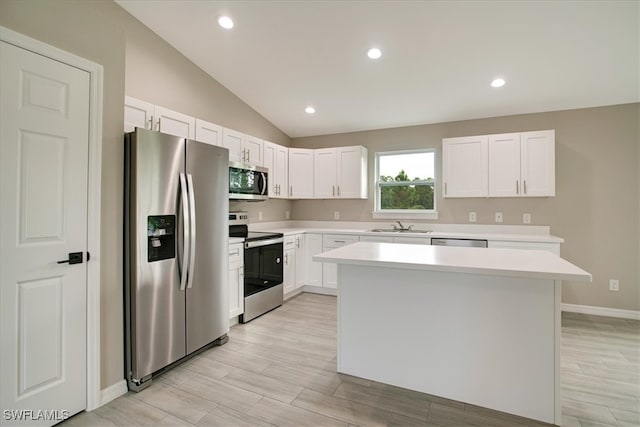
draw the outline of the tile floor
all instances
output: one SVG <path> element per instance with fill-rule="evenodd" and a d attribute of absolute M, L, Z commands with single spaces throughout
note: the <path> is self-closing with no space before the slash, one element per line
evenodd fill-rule
<path fill-rule="evenodd" d="M 233 326 L 228 344 L 207 351 L 159 377 L 149 388 L 139 393 L 129 393 L 90 413 L 82 413 L 65 422 L 63 427 L 86 426 L 363 426 L 377 425 L 419 426 L 533 426 L 546 424 L 462 403 L 336 373 L 336 310 L 335 297 L 303 293 L 286 302 L 284 306 L 245 325 Z M 568 427 L 607 426 L 640 426 L 640 322 L 575 314 L 562 314 L 562 361 L 563 425 Z"/>

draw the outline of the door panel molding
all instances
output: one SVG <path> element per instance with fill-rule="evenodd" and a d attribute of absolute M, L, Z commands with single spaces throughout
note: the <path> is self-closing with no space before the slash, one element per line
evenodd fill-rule
<path fill-rule="evenodd" d="M 90 411 L 101 406 L 100 350 L 101 346 L 100 329 L 100 271 L 101 267 L 100 246 L 101 207 L 102 126 L 103 94 L 103 66 L 4 27 L 0 25 L 0 40 L 18 47 L 67 64 L 88 72 L 90 76 L 89 135 L 88 188 L 87 215 L 88 213 L 87 249 L 91 255 L 91 260 L 87 265 L 87 406 L 86 410 Z"/>

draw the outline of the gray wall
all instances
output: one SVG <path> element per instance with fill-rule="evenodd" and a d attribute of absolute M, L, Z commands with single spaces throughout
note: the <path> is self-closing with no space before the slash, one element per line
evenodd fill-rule
<path fill-rule="evenodd" d="M 441 138 L 450 137 L 550 129 L 556 129 L 556 197 L 542 198 L 443 199 L 440 184 L 436 186 L 437 197 L 436 202 L 440 223 L 468 223 L 468 211 L 476 211 L 479 224 L 493 224 L 494 211 L 504 212 L 504 224 L 521 224 L 522 213 L 532 213 L 532 224 L 551 226 L 552 233 L 566 239 L 561 249 L 562 256 L 592 273 L 593 283 L 564 283 L 562 302 L 634 310 L 640 310 L 639 278 L 640 168 L 639 103 L 605 107 L 513 116 L 293 139 L 291 147 L 316 148 L 349 145 L 365 145 L 369 151 L 369 199 L 342 201 L 292 201 L 292 218 L 302 220 L 331 220 L 335 209 L 340 211 L 342 220 L 371 221 L 373 208 L 374 152 L 426 147 L 437 148 L 436 179 L 441 182 Z M 620 279 L 620 292 L 608 292 L 609 278 Z"/>
<path fill-rule="evenodd" d="M 101 241 L 101 385 L 103 389 L 123 379 L 123 283 L 122 279 L 123 157 L 123 106 L 125 94 L 288 146 L 290 138 L 159 38 L 111 0 L 84 1 L 80 0 L 0 0 L 0 25 L 93 61 L 104 66 Z M 265 219 L 284 219 L 284 212 L 289 209 L 290 201 L 270 201 L 261 208 L 248 207 L 255 217 L 259 209 L 264 211 Z"/>

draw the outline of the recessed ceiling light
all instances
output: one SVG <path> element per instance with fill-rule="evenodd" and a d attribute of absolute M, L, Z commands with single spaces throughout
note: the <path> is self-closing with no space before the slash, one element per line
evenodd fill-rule
<path fill-rule="evenodd" d="M 378 48 L 370 48 L 367 52 L 367 56 L 371 59 L 377 59 L 381 57 L 382 53 L 380 49 Z"/>
<path fill-rule="evenodd" d="M 496 78 L 491 82 L 491 86 L 495 88 L 498 88 L 504 86 L 506 82 L 505 81 L 504 79 L 500 78 Z"/>
<path fill-rule="evenodd" d="M 316 111 L 314 107 L 312 106 L 308 106 L 305 108 L 305 112 L 308 114 L 315 114 Z"/>
<path fill-rule="evenodd" d="M 222 16 L 218 19 L 218 23 L 222 28 L 227 29 L 232 29 L 234 26 L 233 20 L 230 17 L 226 16 Z"/>

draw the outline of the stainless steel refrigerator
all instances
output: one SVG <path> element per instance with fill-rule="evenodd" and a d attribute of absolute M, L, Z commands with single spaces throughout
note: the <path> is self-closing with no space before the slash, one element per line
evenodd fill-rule
<path fill-rule="evenodd" d="M 208 346 L 225 343 L 229 329 L 228 290 L 228 178 L 229 153 L 227 149 L 152 131 L 136 128 L 135 132 L 125 134 L 125 233 L 124 240 L 125 290 L 126 374 L 129 390 L 139 391 L 149 384 L 153 374 Z"/>

